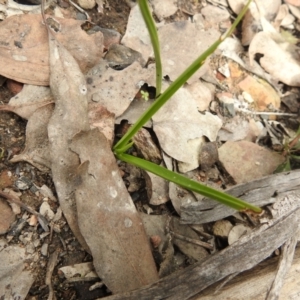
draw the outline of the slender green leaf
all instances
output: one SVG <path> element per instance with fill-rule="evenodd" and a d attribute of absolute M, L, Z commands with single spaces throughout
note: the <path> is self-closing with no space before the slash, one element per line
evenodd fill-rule
<path fill-rule="evenodd" d="M 279 173 L 289 171 L 291 170 L 290 160 L 288 157 L 287 160 L 283 163 L 278 166 L 274 172 L 275 173 Z"/>
<path fill-rule="evenodd" d="M 156 97 L 160 96 L 161 91 L 162 81 L 162 66 L 160 54 L 160 47 L 159 40 L 155 23 L 153 19 L 147 3 L 147 0 L 139 0 L 138 3 L 143 17 L 150 35 L 150 37 L 154 53 L 156 66 Z"/>
<path fill-rule="evenodd" d="M 295 160 L 300 161 L 300 156 L 292 155 L 290 155 L 290 159 L 291 158 Z"/>
<path fill-rule="evenodd" d="M 210 47 L 195 60 L 175 81 L 166 89 L 164 93 L 159 96 L 156 100 L 148 109 L 126 133 L 118 143 L 114 147 L 115 153 L 122 153 L 121 149 L 126 145 L 142 126 L 147 123 L 154 114 L 167 102 L 186 81 L 201 67 L 209 55 L 213 53 L 226 37 L 227 37 L 232 33 L 238 22 L 243 16 L 247 10 L 251 0 L 249 0 L 246 5 L 238 16 L 237 19 L 228 31 L 223 35 Z"/>
<path fill-rule="evenodd" d="M 234 209 L 239 210 L 244 210 L 249 209 L 255 212 L 262 212 L 261 208 L 255 206 L 222 192 L 209 187 L 205 186 L 182 175 L 169 170 L 153 163 L 124 153 L 119 153 L 121 154 L 117 154 L 117 158 L 121 160 L 141 168 L 159 176 L 180 186 L 187 189 L 203 195 L 210 198 L 220 202 Z"/>

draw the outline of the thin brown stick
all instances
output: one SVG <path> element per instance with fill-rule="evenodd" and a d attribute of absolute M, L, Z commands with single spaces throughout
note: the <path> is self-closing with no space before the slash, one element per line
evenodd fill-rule
<path fill-rule="evenodd" d="M 193 239 L 176 233 L 172 231 L 170 231 L 170 234 L 174 237 L 187 242 L 192 243 L 199 246 L 203 247 L 210 250 L 213 250 L 214 248 L 211 244 L 204 242 Z"/>

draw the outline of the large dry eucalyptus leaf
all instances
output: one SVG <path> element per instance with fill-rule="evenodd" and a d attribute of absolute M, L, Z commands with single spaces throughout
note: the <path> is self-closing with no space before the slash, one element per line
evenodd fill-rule
<path fill-rule="evenodd" d="M 77 133 L 83 130 L 89 130 L 87 114 L 88 105 L 86 96 L 87 90 L 85 83 L 85 79 L 77 63 L 70 53 L 53 37 L 54 33 L 49 30 L 50 70 L 50 85 L 51 91 L 55 100 L 55 108 L 48 124 L 48 131 L 50 150 L 51 167 L 53 179 L 61 207 L 71 229 L 78 240 L 85 249 L 90 251 L 79 229 L 74 192 L 74 179 L 79 163 L 79 159 L 77 155 L 69 149 L 69 144 L 73 136 Z"/>
<path fill-rule="evenodd" d="M 216 116 L 208 112 L 204 113 L 198 112 L 197 103 L 186 89 L 182 88 L 153 116 L 153 128 L 159 140 L 159 142 L 163 150 L 170 156 L 181 162 L 189 164 L 189 167 L 185 168 L 184 172 L 197 168 L 199 165 L 199 155 L 203 141 L 203 136 L 207 137 L 210 141 L 215 141 L 218 132 L 222 125 L 221 120 Z"/>
<path fill-rule="evenodd" d="M 0 110 L 13 112 L 18 115 L 25 119 L 29 119 L 32 114 L 39 108 L 47 105 L 54 102 L 51 92 L 49 87 L 30 85 L 25 84 L 22 89 L 20 93 L 10 99 L 9 104 L 5 105 L 0 105 Z"/>
<path fill-rule="evenodd" d="M 48 172 L 51 166 L 50 154 L 47 125 L 52 114 L 54 105 L 53 104 L 49 104 L 44 106 L 37 109 L 31 116 L 27 124 L 26 129 L 26 141 L 25 148 L 22 153 L 13 157 L 10 161 L 13 162 L 26 161 L 30 163 L 36 167 L 41 171 Z"/>
<path fill-rule="evenodd" d="M 190 64 L 214 43 L 219 37 L 220 33 L 214 29 L 210 29 L 206 31 L 201 31 L 197 29 L 195 24 L 188 21 L 177 22 L 168 24 L 159 28 L 158 33 L 160 42 L 162 63 L 163 67 L 163 76 L 168 75 L 171 80 L 175 80 Z M 190 83 L 194 82 L 205 73 L 209 62 L 208 58 L 205 63 L 188 81 Z"/>
<path fill-rule="evenodd" d="M 299 53 L 298 55 L 299 48 L 296 46 L 284 41 L 280 36 L 274 35 L 269 34 L 271 33 L 259 32 L 255 36 L 251 43 L 249 49 L 249 53 L 250 59 L 253 63 L 257 53 L 261 55 L 259 61 L 261 65 L 274 79 L 282 82 L 288 85 L 295 86 L 300 86 L 300 72 Z"/>
<path fill-rule="evenodd" d="M 120 175 L 116 161 L 106 138 L 95 129 L 88 132 L 81 132 L 74 137 L 70 148 L 79 155 L 81 163 L 78 182 L 76 189 L 76 200 L 80 230 L 85 238 L 93 256 L 93 263 L 99 276 L 113 293 L 129 291 L 154 282 L 158 280 L 158 276 L 148 240 L 139 215 L 126 188 Z"/>
<path fill-rule="evenodd" d="M 49 85 L 49 49 L 46 28 L 42 21 L 41 15 L 18 15 L 8 18 L 0 24 L 0 43 L 2 46 L 0 49 L 0 74 L 4 76 L 20 82 L 37 85 Z M 80 28 L 82 21 L 67 19 L 58 19 L 61 25 L 57 34 L 57 38 L 72 54 L 78 63 L 82 71 L 85 72 L 96 64 L 102 56 L 103 42 L 103 36 L 100 31 L 90 36 Z"/>
<path fill-rule="evenodd" d="M 115 70 L 110 68 L 105 71 L 101 75 L 87 76 L 88 88 L 88 98 L 94 102 L 101 104 L 103 106 L 117 117 L 123 114 L 133 100 L 136 94 L 144 83 L 152 76 L 153 72 L 147 69 L 143 69 L 138 62 L 135 62 L 125 69 L 120 71 Z"/>
<path fill-rule="evenodd" d="M 65 48 L 55 40 L 50 31 L 49 37 L 51 74 L 50 81 L 51 90 L 55 99 L 55 109 L 48 125 L 48 131 L 51 153 L 53 179 L 63 212 L 74 234 L 84 248 L 92 253 L 96 270 L 98 274 L 112 292 L 116 292 L 134 289 L 157 280 L 158 278 L 150 247 L 140 218 L 123 183 L 114 157 L 105 137 L 96 129 L 90 131 L 88 117 L 87 89 L 85 85 L 85 80 L 75 60 Z"/>

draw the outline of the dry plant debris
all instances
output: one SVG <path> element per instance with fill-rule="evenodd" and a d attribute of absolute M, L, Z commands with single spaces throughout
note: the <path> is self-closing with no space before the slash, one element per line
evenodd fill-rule
<path fill-rule="evenodd" d="M 150 39 L 137 5 L 130 1 L 79 1 L 79 5 L 87 10 L 96 24 L 78 20 L 85 15 L 62 1 L 47 7 L 46 26 L 37 10 L 40 6 L 18 5 L 10 0 L 5 3 L 0 0 L 0 71 L 1 129 L 0 154 L 1 221 L 0 226 L 0 296 L 29 300 L 38 299 L 95 299 L 105 297 L 109 299 L 151 299 L 155 296 L 168 299 L 189 299 L 223 278 L 230 279 L 242 271 L 252 268 L 271 255 L 276 249 L 285 244 L 276 279 L 264 282 L 265 300 L 277 297 L 284 283 L 282 278 L 291 266 L 299 230 L 299 171 L 270 175 L 286 158 L 283 154 L 299 126 L 299 33 L 300 3 L 296 1 L 253 1 L 239 32 L 222 44 L 199 71 L 181 88 L 136 137 L 132 152 L 208 185 L 218 188 L 228 187 L 227 192 L 257 205 L 266 206 L 265 215 L 258 217 L 245 212 L 239 214 L 214 202 L 130 166 L 116 161 L 111 150 L 112 145 L 154 100 L 153 91 L 155 74 Z M 202 52 L 230 26 L 232 13 L 238 14 L 245 1 L 151 1 L 150 5 L 157 22 L 161 48 L 165 88 Z M 107 19 L 108 15 L 117 23 L 109 28 L 99 22 Z M 116 32 L 117 27 L 128 18 L 126 31 Z M 27 120 L 25 137 L 23 122 L 8 111 Z M 258 289 L 251 292 L 251 298 L 257 298 Z M 300 291 L 290 291 L 286 298 Z M 300 168 L 296 162 L 291 168 Z"/>

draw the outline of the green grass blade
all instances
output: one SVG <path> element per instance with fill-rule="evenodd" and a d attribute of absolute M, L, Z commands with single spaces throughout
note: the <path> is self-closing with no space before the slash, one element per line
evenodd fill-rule
<path fill-rule="evenodd" d="M 149 8 L 147 2 L 147 0 L 139 0 L 138 3 L 144 20 L 149 33 L 154 53 L 156 66 L 156 97 L 160 96 L 162 84 L 162 66 L 160 54 L 160 47 L 159 40 L 155 23 L 153 19 Z"/>
<path fill-rule="evenodd" d="M 164 93 L 159 96 L 156 100 L 148 109 L 126 133 L 121 139 L 114 147 L 115 153 L 122 153 L 121 149 L 126 145 L 142 126 L 147 123 L 156 112 L 168 101 L 187 80 L 201 67 L 209 55 L 213 53 L 226 37 L 233 31 L 237 24 L 236 20 L 228 32 L 220 37 L 216 42 L 197 58 L 177 79 L 166 89 Z M 236 19 L 240 20 L 245 13 L 251 1 L 249 0 L 247 4 Z"/>
<path fill-rule="evenodd" d="M 121 154 L 117 154 L 117 158 L 121 160 L 131 164 L 148 171 L 176 184 L 182 187 L 200 194 L 220 202 L 221 203 L 239 211 L 242 210 L 249 209 L 255 212 L 260 213 L 262 209 L 222 192 L 209 187 L 203 185 L 199 183 L 167 169 L 155 164 L 145 160 L 123 153 L 119 153 Z"/>

